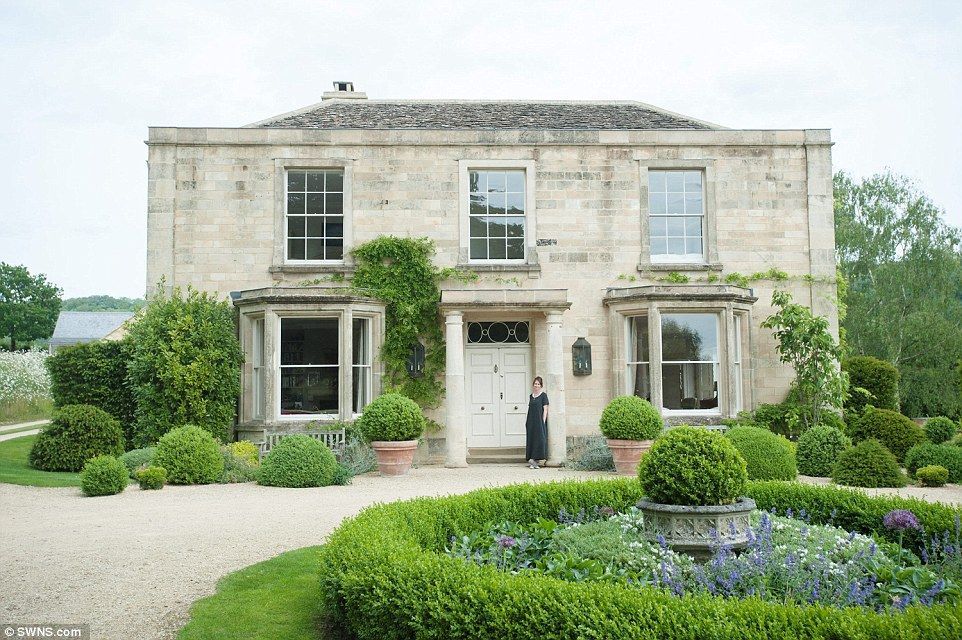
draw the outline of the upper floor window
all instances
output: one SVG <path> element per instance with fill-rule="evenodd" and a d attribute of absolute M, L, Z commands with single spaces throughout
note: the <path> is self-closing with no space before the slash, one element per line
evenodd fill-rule
<path fill-rule="evenodd" d="M 344 249 L 344 172 L 340 170 L 288 170 L 286 184 L 285 218 L 286 240 L 286 260 L 291 261 L 339 261 L 343 259 Z"/>
<path fill-rule="evenodd" d="M 705 259 L 704 238 L 705 205 L 703 172 L 698 170 L 648 170 L 649 183 L 650 245 L 651 260 L 655 262 L 700 262 Z"/>
<path fill-rule="evenodd" d="M 525 260 L 526 177 L 525 170 L 469 170 L 469 256 L 471 260 Z"/>

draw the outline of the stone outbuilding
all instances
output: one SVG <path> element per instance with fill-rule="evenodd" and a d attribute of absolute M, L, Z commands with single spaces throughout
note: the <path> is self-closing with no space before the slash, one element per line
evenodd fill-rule
<path fill-rule="evenodd" d="M 103 339 L 112 340 L 121 340 L 126 333 L 125 322 L 135 315 L 133 312 L 96 312 L 62 311 L 59 315 L 52 335 L 49 341 L 49 351 L 52 355 L 61 347 Z"/>

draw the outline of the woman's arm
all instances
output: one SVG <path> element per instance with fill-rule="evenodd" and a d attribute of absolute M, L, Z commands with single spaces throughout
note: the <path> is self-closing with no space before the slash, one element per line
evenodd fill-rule
<path fill-rule="evenodd" d="M 547 402 L 545 397 L 545 401 L 543 405 L 543 422 L 545 423 L 547 422 L 548 414 L 548 410 L 549 406 Z"/>

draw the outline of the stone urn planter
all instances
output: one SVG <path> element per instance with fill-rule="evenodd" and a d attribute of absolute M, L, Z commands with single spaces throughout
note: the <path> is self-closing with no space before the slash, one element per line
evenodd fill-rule
<path fill-rule="evenodd" d="M 712 547 L 722 543 L 736 550 L 747 547 L 751 513 L 756 509 L 756 503 L 751 498 L 743 497 L 732 504 L 726 505 L 700 506 L 676 505 L 655 503 L 644 499 L 638 501 L 637 506 L 644 518 L 644 537 L 650 541 L 660 543 L 659 536 L 675 551 L 685 553 L 700 561 L 707 560 L 711 555 Z"/>
<path fill-rule="evenodd" d="M 615 467 L 617 473 L 623 475 L 636 475 L 639 462 L 642 456 L 651 448 L 653 440 L 629 440 L 608 438 L 606 441 L 607 445 L 611 451 Z"/>
<path fill-rule="evenodd" d="M 406 474 L 411 467 L 418 443 L 417 439 L 406 441 L 372 441 L 371 445 L 375 452 L 379 471 L 384 476 L 397 476 Z"/>

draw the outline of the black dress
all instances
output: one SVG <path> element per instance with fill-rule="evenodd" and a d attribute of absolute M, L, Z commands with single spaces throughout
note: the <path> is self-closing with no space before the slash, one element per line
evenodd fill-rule
<path fill-rule="evenodd" d="M 542 392 L 537 398 L 529 394 L 529 403 L 526 421 L 526 460 L 546 460 L 547 436 L 547 423 L 543 420 L 544 409 L 549 403 L 546 393 Z"/>

